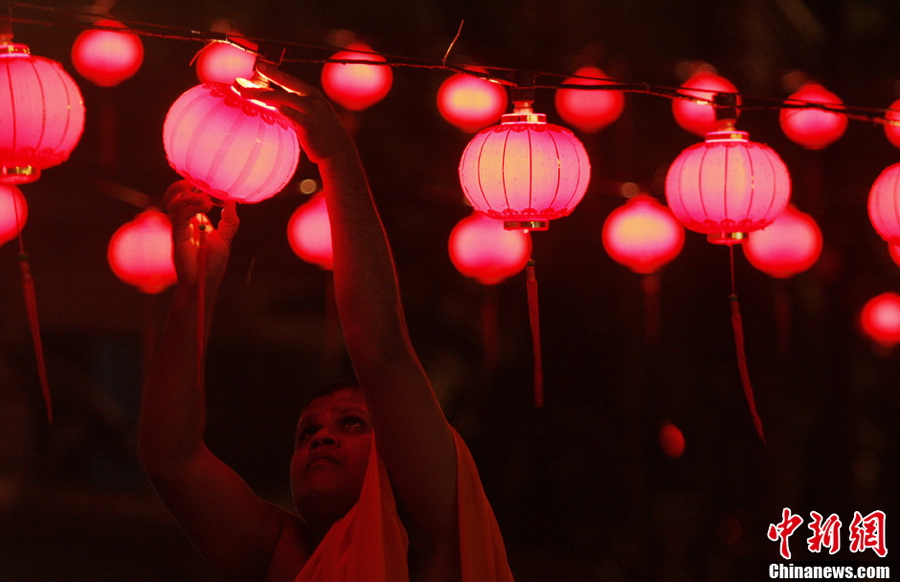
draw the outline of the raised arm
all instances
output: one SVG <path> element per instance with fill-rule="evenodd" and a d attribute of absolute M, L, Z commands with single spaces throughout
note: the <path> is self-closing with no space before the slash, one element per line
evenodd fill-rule
<path fill-rule="evenodd" d="M 456 458 L 452 432 L 409 340 L 390 249 L 356 149 L 328 100 L 315 88 L 268 65 L 260 65 L 260 73 L 288 91 L 258 92 L 254 95 L 277 106 L 296 122 L 304 150 L 319 167 L 331 222 L 336 299 L 345 341 L 373 423 L 379 452 L 386 463 L 403 517 L 412 526 L 410 535 L 449 552 L 458 551 L 456 500 Z"/>
<path fill-rule="evenodd" d="M 209 196 L 192 191 L 187 182 L 176 182 L 166 193 L 165 200 L 173 226 L 174 255 L 178 277 L 173 304 L 146 379 L 139 419 L 139 458 L 153 487 L 201 553 L 220 573 L 233 580 L 264 580 L 286 513 L 258 498 L 238 475 L 207 449 L 203 439 L 205 424 L 205 399 L 202 376 L 204 354 L 198 353 L 199 293 L 197 266 L 197 238 L 192 236 L 191 217 L 210 210 Z M 207 228 L 205 236 L 208 255 L 205 283 L 203 336 L 207 335 L 209 321 L 219 284 L 227 262 L 231 241 L 239 225 L 234 202 L 223 207 L 222 218 L 217 229 Z"/>

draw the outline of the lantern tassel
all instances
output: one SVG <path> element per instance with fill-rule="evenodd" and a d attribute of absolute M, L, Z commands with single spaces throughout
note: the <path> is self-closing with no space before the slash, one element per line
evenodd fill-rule
<path fill-rule="evenodd" d="M 18 258 L 20 264 L 22 285 L 33 342 L 37 364 L 37 368 L 49 424 L 53 423 L 52 405 L 44 354 L 40 332 L 35 287 L 28 260 L 28 255 L 21 249 Z M 21 232 L 20 234 L 20 250 L 21 248 Z"/>
<path fill-rule="evenodd" d="M 735 288 L 733 245 L 729 246 L 731 261 L 732 292 L 729 297 L 731 309 L 732 326 L 734 331 L 735 343 L 739 370 L 744 393 L 757 433 L 762 441 L 766 442 L 762 424 L 756 408 L 754 395 L 749 375 L 745 352 L 743 328 L 738 298 Z"/>
<path fill-rule="evenodd" d="M 538 294 L 538 288 L 535 273 L 535 264 L 533 260 L 529 259 L 526 270 L 527 278 L 527 292 L 534 358 L 534 392 L 535 408 L 539 409 L 543 407 L 544 403 L 543 376 L 541 349 L 539 317 Z"/>

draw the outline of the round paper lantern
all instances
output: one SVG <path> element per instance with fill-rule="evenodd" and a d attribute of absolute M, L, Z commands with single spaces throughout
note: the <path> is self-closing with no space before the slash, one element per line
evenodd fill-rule
<path fill-rule="evenodd" d="M 26 200 L 20 189 L 14 186 L 0 184 L 0 245 L 1 245 L 17 237 L 27 220 L 28 210 Z"/>
<path fill-rule="evenodd" d="M 665 423 L 659 430 L 659 444 L 665 455 L 675 459 L 679 458 L 683 455 L 685 448 L 685 439 L 681 430 L 673 424 L 669 423 Z"/>
<path fill-rule="evenodd" d="M 647 194 L 641 194 L 630 199 L 622 206 L 612 211 L 605 221 L 602 231 L 602 241 L 604 248 L 613 260 L 640 274 L 651 274 L 675 258 L 682 249 L 685 236 L 683 227 L 669 209 Z"/>
<path fill-rule="evenodd" d="M 485 285 L 498 284 L 524 269 L 531 255 L 531 237 L 525 232 L 505 229 L 501 221 L 476 212 L 458 222 L 451 232 L 448 243 L 449 253 L 452 262 L 460 273 Z"/>
<path fill-rule="evenodd" d="M 219 83 L 232 84 L 237 78 L 252 79 L 255 73 L 256 55 L 249 51 L 241 48 L 230 42 L 213 41 L 208 44 L 198 53 L 195 63 L 195 71 L 201 83 Z"/>
<path fill-rule="evenodd" d="M 76 39 L 72 47 L 71 55 L 74 67 L 85 78 L 101 87 L 112 87 L 130 78 L 140 69 L 144 55 L 142 43 L 137 35 L 127 32 L 97 28 L 83 31 Z M 99 27 L 127 29 L 122 23 L 107 19 L 102 19 L 95 24 Z"/>
<path fill-rule="evenodd" d="M 315 195 L 306 203 L 297 208 L 289 219 L 287 230 L 288 241 L 294 253 L 303 260 L 330 271 L 333 267 L 333 259 L 331 230 L 325 197 L 321 193 Z"/>
<path fill-rule="evenodd" d="M 749 141 L 747 132 L 731 130 L 709 132 L 704 142 L 686 148 L 673 162 L 666 176 L 665 190 L 668 206 L 679 220 L 690 230 L 706 234 L 709 241 L 718 244 L 731 244 L 742 241 L 746 233 L 760 229 L 771 223 L 782 213 L 790 199 L 791 183 L 787 167 L 773 150 L 762 144 Z"/>
<path fill-rule="evenodd" d="M 501 85 L 468 73 L 457 73 L 444 80 L 437 93 L 437 106 L 443 118 L 463 131 L 470 133 L 474 133 L 489 125 L 497 122 L 507 107 L 508 98 L 506 89 Z"/>
<path fill-rule="evenodd" d="M 173 168 L 196 187 L 219 199 L 247 203 L 254 203 L 269 198 L 283 189 L 295 172 L 299 159 L 300 147 L 293 123 L 276 109 L 256 101 L 243 98 L 229 84 L 209 83 L 193 87 L 180 96 L 169 109 L 163 128 L 163 141 L 168 161 Z"/>
<path fill-rule="evenodd" d="M 711 103 L 714 98 L 717 93 L 737 93 L 737 89 L 730 81 L 725 78 L 710 72 L 697 72 L 681 85 L 679 94 L 706 101 L 710 103 L 699 103 L 690 99 L 677 98 L 672 101 L 672 110 L 674 118 L 680 127 L 689 132 L 701 136 L 718 129 L 715 108 Z"/>
<path fill-rule="evenodd" d="M 393 76 L 390 66 L 385 64 L 373 65 L 358 63 L 349 63 L 331 62 L 324 65 L 321 74 L 322 87 L 330 99 L 347 109 L 353 111 L 361 111 L 380 101 L 390 92 Z M 386 63 L 386 59 L 373 51 L 370 47 L 362 43 L 353 43 L 330 57 L 335 61 L 347 60 Z"/>
<path fill-rule="evenodd" d="M 896 265 L 900 266 L 900 243 L 888 243 L 889 253 L 892 260 Z"/>
<path fill-rule="evenodd" d="M 900 243 L 900 162 L 890 166 L 881 172 L 874 182 L 869 194 L 867 205 L 870 220 L 877 233 L 885 240 L 890 243 Z"/>
<path fill-rule="evenodd" d="M 85 111 L 82 96 L 77 85 L 58 62 L 31 55 L 27 46 L 22 44 L 0 43 L 0 107 L 0 183 L 14 184 L 32 182 L 38 179 L 42 170 L 65 162 L 76 146 L 83 132 Z"/>
<path fill-rule="evenodd" d="M 142 292 L 150 294 L 160 293 L 177 281 L 173 257 L 172 230 L 171 223 L 167 215 L 154 208 L 149 208 L 139 214 L 131 221 L 117 229 L 109 242 L 107 257 L 113 273 L 122 281 L 136 287 Z"/>
<path fill-rule="evenodd" d="M 781 110 L 779 117 L 780 124 L 785 135 L 794 142 L 808 149 L 817 150 L 825 148 L 843 135 L 848 123 L 846 115 L 815 108 L 793 107 L 786 107 Z M 805 103 L 816 103 L 832 106 L 840 106 L 844 104 L 839 97 L 827 90 L 820 84 L 808 83 L 788 97 L 786 104 L 801 105 Z"/>
<path fill-rule="evenodd" d="M 860 324 L 865 334 L 878 344 L 890 348 L 900 343 L 900 295 L 891 292 L 887 292 L 870 299 L 863 308 L 860 317 Z"/>
<path fill-rule="evenodd" d="M 765 228 L 750 233 L 742 246 L 748 261 L 757 269 L 775 278 L 788 278 L 807 270 L 815 264 L 821 254 L 823 244 L 821 231 L 814 219 L 809 215 L 800 211 L 789 203 L 783 213 Z"/>
<path fill-rule="evenodd" d="M 624 108 L 624 95 L 621 91 L 611 90 L 588 89 L 584 90 L 563 88 L 555 92 L 555 107 L 561 118 L 568 124 L 585 133 L 594 133 L 609 125 L 618 119 Z M 598 86 L 614 84 L 607 79 L 605 71 L 595 67 L 583 67 L 575 71 L 575 75 L 563 81 L 567 85 Z"/>
<path fill-rule="evenodd" d="M 550 220 L 569 215 L 583 197 L 590 179 L 590 164 L 585 148 L 570 130 L 547 122 L 545 114 L 535 114 L 529 109 L 517 109 L 514 113 L 503 115 L 500 124 L 484 129 L 473 137 L 463 152 L 459 168 L 460 179 L 464 194 L 475 209 L 493 218 L 503 220 L 507 229 L 546 230 Z"/>
<path fill-rule="evenodd" d="M 893 146 L 900 148 L 900 98 L 892 103 L 884 118 L 890 123 L 884 123 L 884 131 L 887 138 Z"/>

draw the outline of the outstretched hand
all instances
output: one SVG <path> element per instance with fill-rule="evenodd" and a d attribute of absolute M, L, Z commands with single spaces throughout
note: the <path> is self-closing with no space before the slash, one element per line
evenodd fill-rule
<path fill-rule="evenodd" d="M 173 233 L 173 256 L 179 282 L 194 287 L 198 284 L 197 256 L 200 245 L 199 226 L 203 225 L 205 242 L 207 250 L 206 284 L 212 291 L 218 286 L 227 265 L 231 244 L 239 225 L 235 202 L 229 201 L 224 204 L 218 227 L 214 227 L 205 216 L 214 206 L 209 196 L 205 193 L 194 190 L 188 181 L 182 180 L 170 185 L 164 196 L 164 203 L 172 223 Z"/>

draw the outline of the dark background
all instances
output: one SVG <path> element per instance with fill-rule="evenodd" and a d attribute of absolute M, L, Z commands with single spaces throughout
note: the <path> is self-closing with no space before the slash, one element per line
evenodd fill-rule
<path fill-rule="evenodd" d="M 456 273 L 446 253 L 447 236 L 467 213 L 455 170 L 469 137 L 439 118 L 433 98 L 447 71 L 396 66 L 392 92 L 384 101 L 355 116 L 359 146 L 395 252 L 413 339 L 449 416 L 473 450 L 502 529 L 517 581 L 748 581 L 765 579 L 766 564 L 782 561 L 765 531 L 786 506 L 809 521 L 809 511 L 839 515 L 844 525 L 839 560 L 889 566 L 894 560 L 849 552 L 848 528 L 854 513 L 887 512 L 886 543 L 893 553 L 898 479 L 898 372 L 896 351 L 873 346 L 857 329 L 857 315 L 867 299 L 900 287 L 900 272 L 868 220 L 865 201 L 874 178 L 899 157 L 877 124 L 852 120 L 843 138 L 823 151 L 807 151 L 782 136 L 774 109 L 743 112 L 738 127 L 778 151 L 793 173 L 793 202 L 816 219 L 824 234 L 825 250 L 816 267 L 791 279 L 776 281 L 750 267 L 738 249 L 735 254 L 750 373 L 769 443 L 758 440 L 743 397 L 730 322 L 728 250 L 689 232 L 683 253 L 660 273 L 660 341 L 647 342 L 641 277 L 613 262 L 602 249 L 600 234 L 605 217 L 623 202 L 620 185 L 630 181 L 661 200 L 666 169 L 682 149 L 700 140 L 676 126 L 668 98 L 629 93 L 624 114 L 612 127 L 581 137 L 592 159 L 592 183 L 577 211 L 533 236 L 540 299 L 546 406 L 536 411 L 531 400 L 532 357 L 524 274 L 489 289 Z M 133 451 L 144 349 L 162 318 L 170 293 L 146 296 L 116 279 L 105 260 L 109 237 L 139 211 L 111 183 L 157 198 L 176 177 L 165 160 L 160 133 L 170 103 L 197 82 L 190 63 L 201 42 L 144 36 L 145 61 L 137 76 L 112 89 L 94 87 L 75 73 L 68 51 L 82 24 L 67 14 L 14 5 L 15 41 L 64 64 L 82 88 L 87 110 L 86 131 L 70 160 L 23 187 L 31 214 L 23 236 L 34 274 L 56 418 L 51 426 L 44 417 L 13 241 L 0 252 L 0 581 L 196 581 L 216 579 L 145 484 Z M 804 0 L 454 1 L 334 2 L 122 0 L 111 11 L 120 20 L 173 27 L 173 37 L 229 18 L 249 36 L 327 47 L 336 29 L 350 30 L 383 54 L 438 63 L 464 20 L 451 60 L 566 75 L 582 64 L 595 64 L 620 80 L 677 88 L 689 63 L 707 61 L 746 94 L 781 100 L 790 93 L 784 76 L 797 70 L 819 80 L 850 105 L 885 109 L 898 97 L 900 4 L 890 0 Z M 239 208 L 242 222 L 215 319 L 209 359 L 209 444 L 265 497 L 289 505 L 287 476 L 294 422 L 307 393 L 348 372 L 329 303 L 331 275 L 294 257 L 285 238 L 287 218 L 305 198 L 291 188 L 269 201 Z M 482 371 L 482 306 L 493 292 L 498 302 L 500 351 L 496 371 Z M 680 460 L 663 455 L 656 434 L 664 421 L 679 425 L 688 443 Z M 796 560 L 826 559 L 805 550 L 806 525 L 790 539 Z M 284 69 L 317 83 L 320 63 L 288 63 Z M 551 90 L 537 90 L 535 108 L 556 123 Z M 778 328 L 777 301 L 789 302 L 790 326 Z M 316 60 L 328 54 L 294 47 L 291 55 Z M 77 1 L 40 4 L 66 10 L 84 9 Z M 315 168 L 304 161 L 295 178 L 315 177 Z"/>

